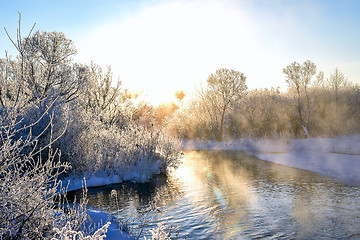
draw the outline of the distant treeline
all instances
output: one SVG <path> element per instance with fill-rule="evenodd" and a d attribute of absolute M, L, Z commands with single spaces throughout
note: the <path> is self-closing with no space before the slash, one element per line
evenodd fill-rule
<path fill-rule="evenodd" d="M 208 78 L 206 86 L 198 89 L 195 95 L 191 96 L 187 104 L 176 110 L 166 123 L 169 133 L 182 138 L 213 139 L 229 139 L 248 137 L 254 138 L 263 137 L 293 137 L 297 138 L 312 137 L 330 137 L 340 135 L 360 133 L 360 87 L 350 82 L 337 68 L 325 79 L 324 72 L 316 70 L 316 65 L 309 60 L 301 64 L 294 62 L 283 69 L 284 77 L 288 85 L 288 92 L 282 92 L 278 89 L 259 89 L 248 91 L 245 84 L 245 76 L 241 73 L 233 70 L 223 69 L 218 70 Z"/>

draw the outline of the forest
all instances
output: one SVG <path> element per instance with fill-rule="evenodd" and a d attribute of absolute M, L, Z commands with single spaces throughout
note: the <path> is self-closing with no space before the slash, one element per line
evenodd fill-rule
<path fill-rule="evenodd" d="M 246 74 L 233 69 L 221 68 L 211 73 L 205 83 L 191 94 L 180 90 L 174 93 L 178 101 L 155 106 L 140 100 L 137 94 L 122 88 L 121 81 L 114 77 L 110 66 L 104 69 L 95 63 L 85 64 L 73 62 L 73 57 L 77 52 L 73 42 L 60 32 L 31 32 L 23 36 L 19 26 L 16 37 L 7 36 L 17 50 L 17 55 L 0 59 L 0 213 L 0 239 L 66 239 L 76 235 L 80 239 L 100 239 L 107 225 L 92 233 L 86 225 L 86 190 L 79 204 L 69 209 L 64 196 L 67 187 L 61 185 L 60 179 L 67 177 L 118 176 L 124 181 L 147 182 L 153 175 L 164 173 L 180 164 L 182 139 L 214 140 L 218 141 L 245 138 L 289 138 L 332 137 L 360 133 L 360 86 L 352 83 L 338 67 L 328 74 L 318 70 L 316 64 L 309 60 L 302 63 L 293 62 L 283 68 L 284 79 L 289 87 L 285 92 L 278 88 L 248 90 Z"/>

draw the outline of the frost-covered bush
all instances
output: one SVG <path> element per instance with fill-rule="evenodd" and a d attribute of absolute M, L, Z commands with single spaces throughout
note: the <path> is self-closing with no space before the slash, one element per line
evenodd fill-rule
<path fill-rule="evenodd" d="M 71 240 L 75 239 L 80 240 L 102 240 L 106 238 L 107 227 L 108 228 L 110 224 L 110 222 L 109 222 L 96 231 L 93 235 L 85 236 L 84 232 L 75 230 L 73 230 L 71 225 L 68 221 L 65 226 L 60 229 L 56 228 L 54 229 L 56 233 L 54 237 L 50 239 L 53 240 Z"/>
<path fill-rule="evenodd" d="M 165 226 L 161 224 L 158 224 L 157 227 L 151 230 L 150 231 L 152 235 L 151 240 L 171 240 L 171 231 L 172 229 Z M 146 236 L 145 239 L 146 240 L 147 240 Z"/>
<path fill-rule="evenodd" d="M 0 172 L 0 235 L 4 238 L 14 238 L 20 236 L 25 236 L 31 238 L 40 236 L 51 229 L 52 219 L 50 212 L 48 210 L 48 205 L 50 201 L 56 194 L 56 188 L 51 188 L 50 185 L 57 186 L 56 178 L 61 172 L 61 168 L 68 167 L 54 161 L 54 156 L 50 154 L 48 160 L 43 165 L 41 159 L 34 158 L 36 155 L 35 148 L 38 138 L 29 132 L 28 136 L 18 136 L 19 131 L 24 130 L 15 128 L 22 123 L 13 118 L 13 111 L 7 111 L 3 107 L 1 117 L 0 163 L 1 167 Z M 24 151 L 29 147 L 33 149 L 29 151 Z"/>
<path fill-rule="evenodd" d="M 36 146 L 42 134 L 32 135 L 32 129 L 41 122 L 43 116 L 35 122 L 24 126 L 20 118 L 27 113 L 21 108 L 17 108 L 16 105 L 10 108 L 1 107 L 0 122 L 0 222 L 0 239 L 39 239 L 50 238 L 54 232 L 54 227 L 62 227 L 69 223 L 74 228 L 79 228 L 87 218 L 83 203 L 79 209 L 75 207 L 66 211 L 71 214 L 64 214 L 64 204 L 61 204 L 62 200 L 60 188 L 59 176 L 70 167 L 69 164 L 60 162 L 58 152 L 51 149 L 51 141 L 41 149 Z M 47 158 L 43 159 L 41 153 L 47 151 Z M 51 123 L 49 125 L 50 130 L 51 132 Z"/>
<path fill-rule="evenodd" d="M 146 128 L 131 124 L 121 129 L 115 126 L 106 127 L 100 122 L 91 121 L 85 130 L 80 133 L 77 144 L 72 145 L 69 151 L 73 153 L 71 160 L 75 172 L 92 176 L 104 176 L 117 175 L 126 180 L 131 180 L 139 182 L 143 182 L 147 181 L 155 174 L 166 172 L 167 168 L 175 167 L 179 164 L 180 152 L 179 153 L 180 144 L 174 139 L 165 135 L 161 130 L 150 130 Z"/>

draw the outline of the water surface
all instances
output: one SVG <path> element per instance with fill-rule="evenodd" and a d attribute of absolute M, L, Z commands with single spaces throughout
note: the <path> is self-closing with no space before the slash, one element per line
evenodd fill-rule
<path fill-rule="evenodd" d="M 343 185 L 321 175 L 268 162 L 234 151 L 192 151 L 185 154 L 183 165 L 170 176 L 158 176 L 152 182 L 144 184 L 125 183 L 95 188 L 89 188 L 89 205 L 109 212 L 121 219 L 127 219 L 135 234 L 140 229 L 139 225 L 144 224 L 143 235 L 150 237 L 149 229 L 153 228 L 158 223 L 177 226 L 179 230 L 179 238 L 196 239 L 360 239 L 360 191 L 358 187 Z M 116 199 L 112 190 L 116 191 Z"/>

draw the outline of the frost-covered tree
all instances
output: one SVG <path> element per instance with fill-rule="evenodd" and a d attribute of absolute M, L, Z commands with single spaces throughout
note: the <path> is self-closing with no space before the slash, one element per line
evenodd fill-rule
<path fill-rule="evenodd" d="M 1 61 L 6 61 L 5 68 L 5 72 L 3 78 L 7 79 L 8 84 L 16 84 L 20 86 L 19 91 L 4 95 L 4 91 L 0 92 L 0 98 L 11 98 L 16 100 L 21 94 L 26 96 L 28 101 L 34 101 L 47 99 L 51 97 L 58 96 L 62 101 L 69 102 L 78 97 L 80 89 L 85 80 L 84 68 L 81 64 L 72 64 L 72 56 L 76 54 L 76 50 L 72 41 L 66 38 L 64 34 L 60 32 L 42 32 L 38 31 L 32 34 L 32 29 L 26 37 L 22 36 L 20 29 L 21 15 L 19 15 L 19 29 L 18 27 L 16 38 L 13 38 L 8 34 L 10 40 L 18 52 L 16 59 L 11 59 L 7 57 Z M 43 103 L 43 101 L 38 101 L 38 103 Z"/>
<path fill-rule="evenodd" d="M 125 92 L 120 89 L 121 83 L 119 79 L 114 86 L 113 81 L 113 74 L 110 66 L 104 71 L 100 66 L 95 64 L 96 63 L 91 63 L 90 66 L 87 66 L 87 78 L 86 87 L 83 92 L 82 98 L 85 110 L 94 114 L 94 116 L 97 116 L 100 121 L 106 124 L 111 125 L 116 123 L 120 126 L 125 124 L 124 122 L 130 119 L 123 119 L 127 117 L 129 118 L 131 114 L 129 113 L 126 114 L 126 107 L 124 104 L 128 98 Z"/>
<path fill-rule="evenodd" d="M 62 122 L 58 121 L 58 113 L 62 112 L 68 107 L 68 103 L 72 101 L 78 97 L 82 84 L 85 80 L 84 69 L 80 64 L 71 64 L 71 58 L 76 52 L 71 40 L 66 39 L 63 33 L 54 32 L 50 33 L 46 32 L 37 32 L 32 35 L 32 29 L 26 37 L 22 36 L 20 28 L 21 16 L 19 13 L 19 26 L 16 37 L 13 38 L 8 34 L 9 39 L 19 54 L 14 59 L 6 55 L 5 59 L 0 59 L 0 100 L 1 112 L 15 106 L 22 109 L 22 116 L 18 115 L 18 117 L 24 119 L 18 124 L 17 128 L 32 124 L 36 120 L 40 119 L 40 123 L 32 127 L 32 134 L 37 135 L 41 134 L 38 139 L 37 145 L 38 149 L 44 147 L 50 139 L 52 134 L 58 136 L 66 125 L 67 121 Z M 47 127 L 51 123 L 50 116 L 53 116 L 52 123 L 56 122 L 51 134 Z M 48 114 L 44 115 L 47 110 Z"/>
<path fill-rule="evenodd" d="M 310 124 L 311 118 L 311 102 L 310 98 L 309 89 L 313 77 L 316 73 L 316 66 L 312 61 L 307 60 L 302 64 L 295 62 L 291 63 L 290 65 L 283 69 L 283 72 L 286 76 L 286 82 L 289 88 L 294 90 L 294 96 L 296 100 L 296 106 L 298 114 L 298 120 L 304 136 L 309 136 L 308 129 Z"/>
<path fill-rule="evenodd" d="M 331 74 L 328 80 L 328 82 L 330 89 L 334 92 L 335 98 L 335 104 L 337 107 L 338 109 L 339 101 L 339 93 L 341 90 L 342 89 L 349 85 L 347 79 L 343 73 L 338 70 L 338 68 L 335 68 L 334 72 Z"/>
<path fill-rule="evenodd" d="M 70 166 L 68 163 L 61 163 L 58 150 L 53 151 L 51 145 L 58 139 L 51 139 L 46 146 L 39 149 L 37 145 L 44 132 L 34 136 L 32 129 L 41 122 L 41 118 L 47 115 L 48 110 L 37 120 L 28 125 L 24 125 L 22 116 L 26 113 L 25 109 L 18 105 L 13 105 L 8 108 L 1 108 L 0 115 L 0 224 L 0 239 L 49 239 L 56 235 L 56 228 L 62 228 L 66 225 L 77 231 L 83 230 L 81 227 L 87 217 L 86 212 L 86 206 L 79 204 L 80 208 L 75 207 L 65 210 L 59 178 Z M 41 152 L 46 152 L 46 159 L 41 159 L 43 155 Z M 52 129 L 53 125 L 51 123 L 46 127 Z"/>
<path fill-rule="evenodd" d="M 224 125 L 227 112 L 235 101 L 242 97 L 244 93 L 247 89 L 246 82 L 246 78 L 244 74 L 238 71 L 230 69 L 222 68 L 217 70 L 216 70 L 215 74 L 211 74 L 207 80 L 207 84 L 206 88 L 201 90 L 198 92 L 199 98 L 203 101 L 207 114 L 212 118 L 214 118 L 216 126 L 219 129 L 216 136 L 220 141 L 223 137 Z"/>
<path fill-rule="evenodd" d="M 57 94 L 67 102 L 71 101 L 79 95 L 79 90 L 84 81 L 85 73 L 84 67 L 78 64 L 71 64 L 71 57 L 76 54 L 76 50 L 71 40 L 67 39 L 63 33 L 59 32 L 41 32 L 37 31 L 29 37 L 24 40 L 25 54 L 24 58 L 25 68 L 25 76 L 24 80 L 29 94 L 34 98 L 38 98 L 42 99 L 47 97 L 51 94 Z"/>
<path fill-rule="evenodd" d="M 289 99 L 277 89 L 256 89 L 249 92 L 239 104 L 236 111 L 231 112 L 231 117 L 234 122 L 233 131 L 235 136 L 239 136 L 243 137 L 247 136 L 252 137 L 266 137 L 285 136 L 289 135 L 290 129 L 289 112 L 291 112 L 289 105 Z"/>

